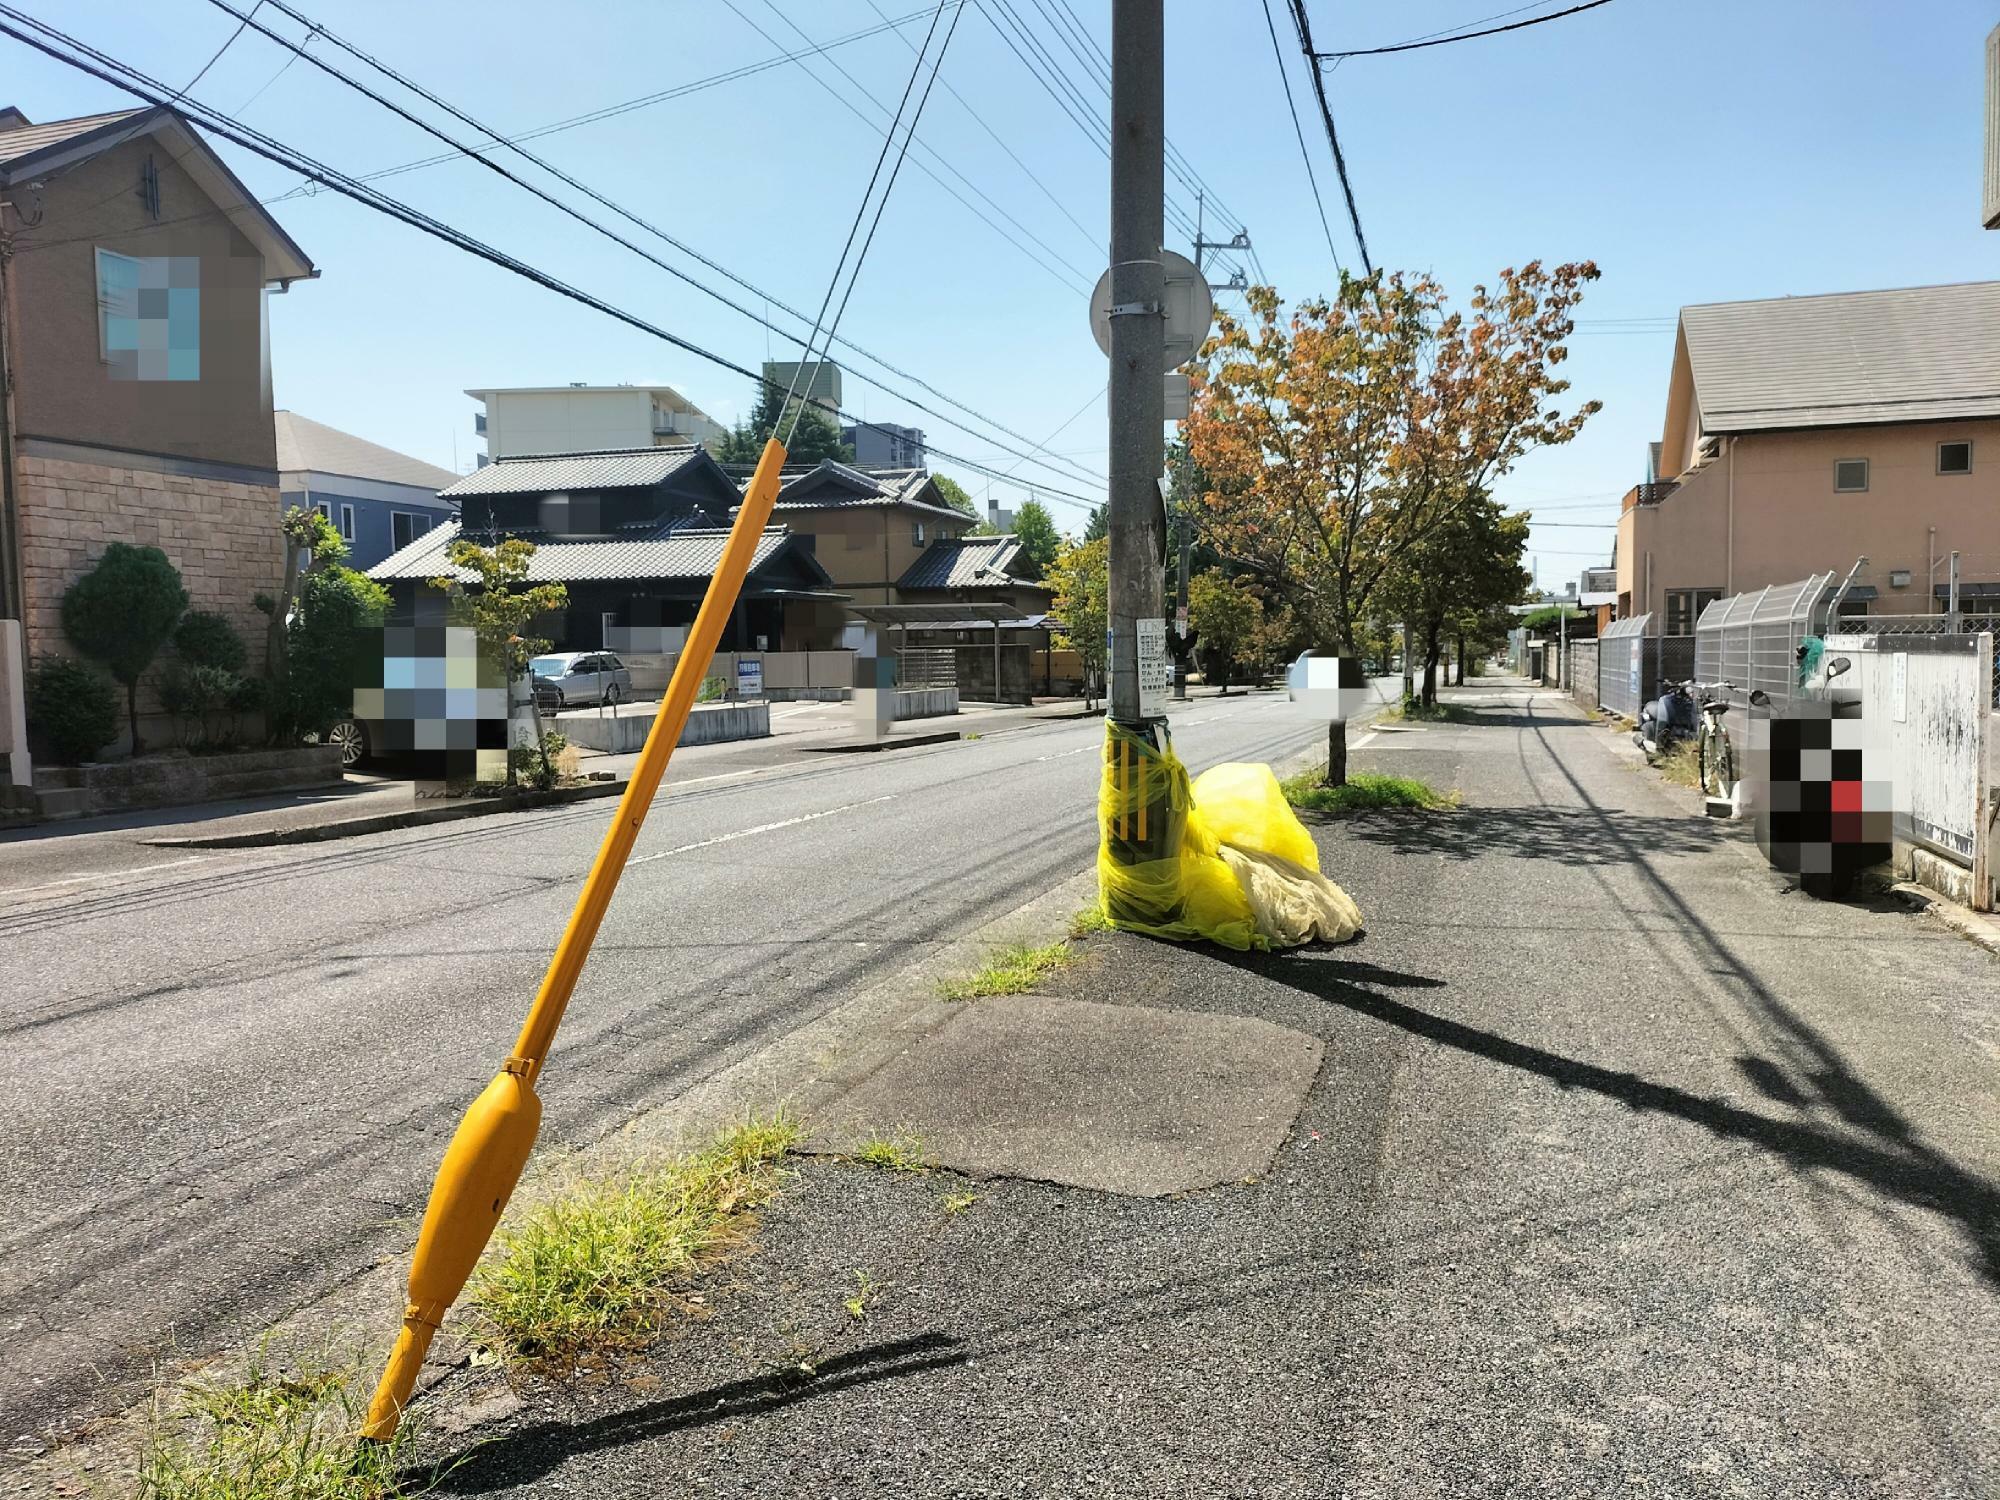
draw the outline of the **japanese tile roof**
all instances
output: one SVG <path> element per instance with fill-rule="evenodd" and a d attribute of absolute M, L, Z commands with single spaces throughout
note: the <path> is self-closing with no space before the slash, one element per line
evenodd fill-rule
<path fill-rule="evenodd" d="M 1019 537 L 1008 534 L 993 536 L 969 536 L 931 543 L 897 582 L 898 589 L 938 589 L 997 588 L 1032 582 L 1008 571 L 1022 551 Z"/>
<path fill-rule="evenodd" d="M 829 459 L 785 481 L 776 500 L 776 508 L 793 510 L 845 508 L 867 506 L 900 506 L 973 523 L 974 517 L 921 498 L 931 479 L 924 469 L 864 469 Z"/>
<path fill-rule="evenodd" d="M 2000 416 L 2000 281 L 1689 306 L 1679 315 L 1704 433 Z"/>
<path fill-rule="evenodd" d="M 460 475 L 285 410 L 275 411 L 277 465 L 281 473 L 314 472 L 418 487 L 436 492 L 455 484 Z"/>
<path fill-rule="evenodd" d="M 720 560 L 729 532 L 719 528 L 682 528 L 644 539 L 540 543 L 529 560 L 527 583 L 573 583 L 611 580 L 694 579 L 711 577 Z M 460 536 L 458 521 L 441 524 L 367 572 L 376 580 L 424 579 L 455 574 L 461 581 L 472 582 L 477 575 L 452 567 L 445 557 L 450 544 Z M 764 532 L 750 563 L 753 574 L 792 542 L 787 527 L 771 527 Z"/>
<path fill-rule="evenodd" d="M 651 487 L 698 459 L 698 447 L 683 446 L 551 455 L 524 455 L 503 457 L 454 482 L 443 494 L 450 500 L 470 496 Z"/>

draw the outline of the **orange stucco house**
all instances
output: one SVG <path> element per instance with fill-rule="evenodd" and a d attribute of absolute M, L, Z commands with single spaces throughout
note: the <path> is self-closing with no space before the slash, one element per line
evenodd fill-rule
<path fill-rule="evenodd" d="M 1943 609 L 1952 551 L 1960 553 L 1960 599 L 1965 609 L 2000 609 L 2000 281 L 1692 306 L 1681 310 L 1662 439 L 1647 480 L 1624 496 L 1616 548 L 1617 613 L 1620 619 L 1651 611 L 1660 634 L 1687 636 L 1708 600 L 1828 571 L 1844 575 L 1862 555 L 1869 558 L 1842 608 L 1843 615 L 1928 613 Z"/>

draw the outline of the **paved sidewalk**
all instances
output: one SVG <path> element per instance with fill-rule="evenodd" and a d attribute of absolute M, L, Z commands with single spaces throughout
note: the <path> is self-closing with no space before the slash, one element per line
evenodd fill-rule
<path fill-rule="evenodd" d="M 463 1438 L 444 1491 L 622 1495 L 1537 1496 L 1972 1497 L 2000 1493 L 2000 976 L 1985 951 L 1898 905 L 1824 905 L 1786 889 L 1736 831 L 1695 817 L 1689 798 L 1625 763 L 1561 698 L 1524 687 L 1471 688 L 1482 722 L 1382 732 L 1355 759 L 1459 788 L 1461 812 L 1372 814 L 1316 828 L 1326 866 L 1361 902 L 1367 934 L 1344 948 L 1248 958 L 1109 935 L 1090 939 L 1051 997 L 1252 1020 L 1310 1036 L 1326 1060 L 1270 1166 L 1242 1184 L 1163 1198 L 809 1162 L 765 1217 L 760 1247 L 709 1300 L 714 1311 L 643 1362 Z M 878 1287 L 860 1320 L 843 1308 L 860 1271 Z"/>

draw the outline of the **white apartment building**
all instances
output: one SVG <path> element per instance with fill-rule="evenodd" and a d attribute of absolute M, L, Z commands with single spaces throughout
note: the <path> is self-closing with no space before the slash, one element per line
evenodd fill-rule
<path fill-rule="evenodd" d="M 709 448 L 726 435 L 726 429 L 672 388 L 574 383 L 566 386 L 468 390 L 466 394 L 483 404 L 473 425 L 487 445 L 478 463 L 526 454 L 590 452 L 676 446 L 694 442 Z"/>

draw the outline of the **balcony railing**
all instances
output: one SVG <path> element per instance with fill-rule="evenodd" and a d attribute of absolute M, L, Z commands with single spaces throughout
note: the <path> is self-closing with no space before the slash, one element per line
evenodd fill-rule
<path fill-rule="evenodd" d="M 1644 482 L 1634 487 L 1634 503 L 1638 505 L 1656 505 L 1668 497 L 1678 486 L 1676 481 L 1666 480 L 1658 481 Z"/>

